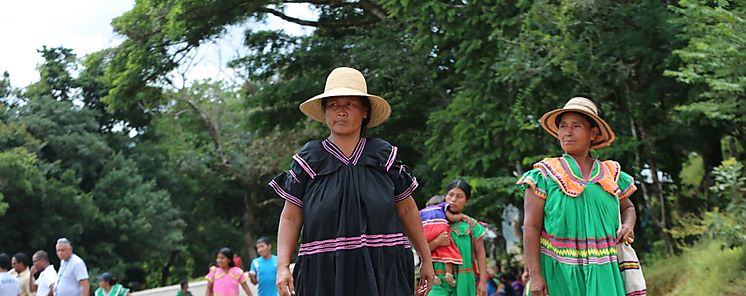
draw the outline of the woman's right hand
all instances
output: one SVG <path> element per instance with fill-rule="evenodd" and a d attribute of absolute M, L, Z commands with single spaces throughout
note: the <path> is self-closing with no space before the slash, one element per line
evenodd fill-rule
<path fill-rule="evenodd" d="M 437 245 L 441 247 L 450 245 L 450 238 L 448 232 L 443 232 L 437 236 L 434 240 L 435 241 Z"/>
<path fill-rule="evenodd" d="M 542 275 L 530 275 L 530 284 L 529 290 L 530 288 L 530 294 L 533 296 L 548 296 L 548 289 L 546 285 L 546 283 Z"/>
<path fill-rule="evenodd" d="M 290 296 L 295 295 L 294 283 L 292 273 L 287 265 L 282 267 L 278 266 L 277 277 L 276 285 L 280 296 Z"/>

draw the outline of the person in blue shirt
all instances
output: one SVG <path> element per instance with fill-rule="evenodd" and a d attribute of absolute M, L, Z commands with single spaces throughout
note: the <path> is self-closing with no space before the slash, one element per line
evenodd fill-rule
<path fill-rule="evenodd" d="M 271 240 L 267 237 L 262 237 L 257 240 L 256 249 L 260 256 L 252 260 L 249 274 L 251 282 L 256 285 L 258 284 L 258 296 L 277 296 L 278 292 L 276 286 L 277 260 L 277 256 L 272 254 L 272 245 Z"/>

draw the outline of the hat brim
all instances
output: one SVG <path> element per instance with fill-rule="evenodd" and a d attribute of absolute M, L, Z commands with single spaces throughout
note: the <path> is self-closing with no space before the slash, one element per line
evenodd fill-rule
<path fill-rule="evenodd" d="M 304 114 L 313 120 L 325 123 L 325 116 L 321 101 L 324 98 L 348 96 L 368 97 L 370 102 L 372 116 L 366 127 L 371 128 L 379 125 L 386 121 L 390 116 L 392 111 L 388 102 L 384 99 L 376 95 L 368 94 L 354 89 L 344 88 L 337 88 L 318 95 L 311 98 L 302 103 L 299 107 Z"/>
<path fill-rule="evenodd" d="M 600 130 L 600 134 L 591 144 L 591 148 L 596 149 L 605 147 L 613 143 L 615 139 L 615 134 L 608 123 L 595 114 L 582 109 L 566 108 L 552 110 L 546 113 L 541 118 L 540 123 L 543 129 L 556 138 L 559 139 L 558 129 L 559 128 L 556 123 L 557 118 L 564 113 L 569 112 L 575 112 L 583 114 L 595 121 Z"/>

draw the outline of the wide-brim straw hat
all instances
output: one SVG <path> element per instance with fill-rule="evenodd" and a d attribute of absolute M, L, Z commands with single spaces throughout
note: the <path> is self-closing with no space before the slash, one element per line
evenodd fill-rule
<path fill-rule="evenodd" d="M 324 92 L 309 99 L 302 103 L 299 108 L 305 115 L 314 120 L 325 123 L 325 116 L 321 101 L 324 98 L 346 96 L 356 96 L 369 98 L 371 109 L 369 113 L 370 118 L 367 127 L 374 127 L 381 124 L 389 118 L 391 113 L 391 108 L 388 102 L 379 96 L 367 93 L 367 85 L 364 77 L 361 72 L 355 69 L 347 67 L 340 67 L 334 69 L 328 76 L 326 82 Z"/>
<path fill-rule="evenodd" d="M 541 117 L 540 123 L 543 129 L 553 136 L 559 139 L 557 122 L 557 118 L 564 113 L 569 112 L 575 112 L 583 114 L 594 120 L 600 131 L 600 134 L 591 142 L 591 148 L 595 149 L 604 147 L 610 145 L 615 139 L 615 135 L 609 124 L 598 116 L 598 109 L 594 102 L 587 98 L 581 97 L 573 97 L 560 109 L 556 109 L 548 112 Z"/>

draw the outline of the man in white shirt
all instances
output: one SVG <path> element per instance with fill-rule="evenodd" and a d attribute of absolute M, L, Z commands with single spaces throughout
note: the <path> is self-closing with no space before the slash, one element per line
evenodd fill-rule
<path fill-rule="evenodd" d="M 31 271 L 32 275 L 29 282 L 31 292 L 36 292 L 36 296 L 52 296 L 53 292 L 52 287 L 56 281 L 57 277 L 57 273 L 53 265 L 49 264 L 48 254 L 42 250 L 38 250 L 32 257 L 32 264 Z M 33 276 L 38 270 L 42 270 L 39 278 L 35 280 Z"/>
<path fill-rule="evenodd" d="M 89 296 L 89 276 L 85 262 L 79 257 L 73 253 L 73 248 L 71 242 L 65 238 L 61 238 L 57 240 L 56 249 L 57 256 L 61 261 L 57 279 L 53 289 L 55 296 Z"/>
<path fill-rule="evenodd" d="M 9 271 L 11 267 L 11 260 L 9 256 L 4 253 L 0 253 L 0 296 L 16 296 L 20 293 L 19 283 L 17 278 L 9 274 L 8 270 Z"/>

